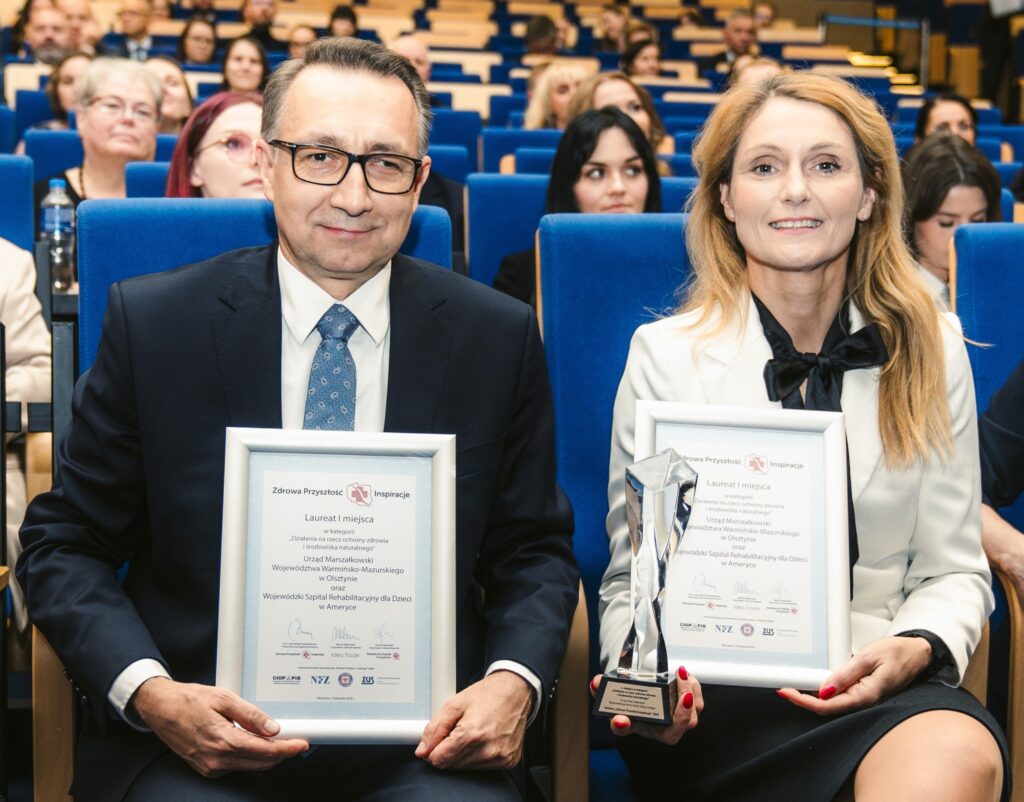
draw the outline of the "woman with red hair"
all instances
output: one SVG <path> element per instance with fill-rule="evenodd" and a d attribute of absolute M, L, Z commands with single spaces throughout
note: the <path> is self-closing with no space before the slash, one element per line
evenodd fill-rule
<path fill-rule="evenodd" d="M 262 113 L 262 99 L 258 93 L 222 92 L 212 96 L 193 112 L 181 132 L 170 165 L 166 193 L 167 197 L 259 198 L 264 197 L 256 156 L 256 143 L 259 138 Z"/>

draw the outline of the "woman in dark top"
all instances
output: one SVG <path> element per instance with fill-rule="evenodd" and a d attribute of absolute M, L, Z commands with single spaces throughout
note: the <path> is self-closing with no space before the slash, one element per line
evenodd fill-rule
<path fill-rule="evenodd" d="M 215 63 L 216 47 L 216 30 L 214 24 L 207 19 L 200 17 L 193 17 L 186 24 L 179 38 L 177 46 L 177 61 L 185 66 L 200 65 L 207 65 Z"/>
<path fill-rule="evenodd" d="M 629 116 L 615 107 L 583 112 L 572 121 L 562 136 L 553 162 L 546 203 L 546 213 L 628 213 L 657 212 L 661 210 L 661 189 L 655 157 L 643 132 Z M 494 281 L 494 287 L 516 298 L 536 305 L 536 265 L 534 248 L 505 256 Z"/>

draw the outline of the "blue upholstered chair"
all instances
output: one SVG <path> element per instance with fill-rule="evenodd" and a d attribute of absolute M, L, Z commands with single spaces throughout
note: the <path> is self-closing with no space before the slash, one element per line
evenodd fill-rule
<path fill-rule="evenodd" d="M 0 105 L 0 154 L 12 153 L 16 143 L 15 134 L 15 112 L 5 105 Z"/>
<path fill-rule="evenodd" d="M 272 205 L 267 201 L 191 199 L 136 199 L 83 201 L 78 210 L 78 264 L 80 288 L 79 315 L 79 371 L 85 371 L 92 361 L 99 341 L 109 286 L 116 281 L 133 276 L 156 272 L 202 260 L 232 249 L 269 243 L 277 237 Z M 446 212 L 438 207 L 419 206 L 401 252 L 451 268 L 451 223 Z"/>
<path fill-rule="evenodd" d="M 489 102 L 489 125 L 493 127 L 508 127 L 509 115 L 512 111 L 525 111 L 527 104 L 527 98 L 525 94 L 513 94 L 511 95 L 492 95 Z"/>
<path fill-rule="evenodd" d="M 1000 177 L 1001 183 L 1004 188 L 1009 188 L 1016 177 L 1024 168 L 1024 164 L 1020 161 L 1012 162 L 1001 162 L 993 164 Z M 1004 218 L 1007 222 L 1012 222 L 1012 218 L 1008 219 Z"/>
<path fill-rule="evenodd" d="M 454 181 L 464 183 L 467 175 L 473 170 L 470 153 L 464 145 L 451 145 L 431 144 L 428 150 L 428 154 L 432 160 L 432 165 L 431 169 Z M 474 163 L 475 161 L 475 151 L 473 151 Z"/>
<path fill-rule="evenodd" d="M 25 132 L 26 155 L 33 160 L 36 180 L 49 177 L 80 164 L 83 158 L 81 139 L 76 131 L 29 130 Z M 177 139 L 176 135 L 158 135 L 155 159 L 159 161 L 169 161 Z"/>
<path fill-rule="evenodd" d="M 515 149 L 515 173 L 520 174 L 537 174 L 550 175 L 551 168 L 557 148 L 529 147 Z"/>
<path fill-rule="evenodd" d="M 463 111 L 448 109 L 435 109 L 431 133 L 431 144 L 458 145 L 464 146 L 470 158 L 471 170 L 477 166 L 478 141 L 481 129 L 481 121 L 479 113 L 474 111 Z"/>
<path fill-rule="evenodd" d="M 0 156 L 0 186 L 4 187 L 0 195 L 0 236 L 20 247 L 32 252 L 35 239 L 33 208 L 33 184 L 34 178 L 32 161 L 27 157 L 6 154 Z"/>
<path fill-rule="evenodd" d="M 53 112 L 48 98 L 45 92 L 40 90 L 18 90 L 16 94 L 15 107 L 15 136 L 20 137 L 32 125 L 53 118 Z"/>
<path fill-rule="evenodd" d="M 126 197 L 131 198 L 159 198 L 165 196 L 166 186 L 170 163 L 165 161 L 157 161 L 153 162 L 131 162 L 126 165 Z"/>
<path fill-rule="evenodd" d="M 613 403 L 633 331 L 676 306 L 676 290 L 688 276 L 689 266 L 683 239 L 684 214 L 606 215 L 548 215 L 540 222 L 540 282 L 538 298 L 555 406 L 556 455 L 559 482 L 572 501 L 576 518 L 574 544 L 586 593 L 591 648 L 585 671 L 581 665 L 572 679 L 564 667 L 559 693 L 582 694 L 584 710 L 590 711 L 585 688 L 590 677 L 599 671 L 597 593 L 609 557 L 604 522 L 607 509 L 608 459 Z M 589 712 L 577 724 L 576 742 L 582 750 L 590 740 L 590 799 L 626 802 L 632 798 L 626 769 L 612 743 L 605 720 L 593 724 L 593 738 L 588 738 Z M 585 789 L 578 798 L 587 799 Z"/>
<path fill-rule="evenodd" d="M 1024 265 L 1019 256 L 1024 248 L 1024 226 L 1004 223 L 961 226 L 954 235 L 954 258 L 951 273 L 951 298 L 956 312 L 961 319 L 966 337 L 984 345 L 967 344 L 975 385 L 979 414 L 986 410 L 991 397 L 1024 358 L 1024 326 L 1019 311 L 1024 304 Z M 999 598 L 993 618 L 993 630 L 998 632 L 1003 620 L 1009 628 L 1009 667 L 1007 695 L 1007 725 L 1014 781 L 1018 788 L 1024 783 L 1024 705 L 1016 695 L 1024 690 L 1024 659 L 1019 651 L 1024 635 L 1024 616 L 1020 600 L 1006 577 L 997 572 L 1006 602 L 1006 613 Z M 1024 497 L 1014 503 L 999 512 L 1019 530 L 1024 530 Z"/>
<path fill-rule="evenodd" d="M 498 172 L 502 157 L 516 152 L 518 148 L 533 147 L 547 148 L 557 147 L 562 131 L 545 129 L 537 130 L 526 130 L 495 128 L 484 128 L 482 134 L 483 172 L 493 173 Z"/>

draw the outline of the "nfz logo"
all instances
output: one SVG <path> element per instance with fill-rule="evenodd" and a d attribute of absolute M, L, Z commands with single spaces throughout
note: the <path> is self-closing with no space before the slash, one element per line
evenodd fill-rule
<path fill-rule="evenodd" d="M 371 486 L 360 483 L 353 483 L 347 486 L 346 491 L 347 498 L 354 503 L 360 506 L 370 506 L 372 502 L 373 491 Z"/>
<path fill-rule="evenodd" d="M 733 625 L 728 625 L 716 624 L 715 626 L 716 632 L 723 633 L 732 633 L 733 629 Z"/>
<path fill-rule="evenodd" d="M 353 677 L 349 672 L 344 672 L 338 675 L 338 682 L 340 686 L 345 687 L 349 687 L 353 682 Z"/>
<path fill-rule="evenodd" d="M 311 683 L 315 685 L 325 685 L 329 684 L 329 677 L 326 675 L 312 675 L 310 678 Z"/>
<path fill-rule="evenodd" d="M 752 472 L 759 474 L 768 474 L 768 459 L 762 455 L 754 454 L 747 454 L 744 459 L 745 467 Z"/>
<path fill-rule="evenodd" d="M 362 685 L 372 685 L 375 683 L 375 679 L 373 675 L 362 676 Z"/>

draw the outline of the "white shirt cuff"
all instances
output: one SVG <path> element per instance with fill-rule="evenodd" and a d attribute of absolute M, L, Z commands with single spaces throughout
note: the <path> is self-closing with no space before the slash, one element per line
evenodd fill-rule
<path fill-rule="evenodd" d="M 528 719 L 527 726 L 531 725 L 539 712 L 542 689 L 541 681 L 533 672 L 518 662 L 507 660 L 498 660 L 491 664 L 486 671 L 484 676 L 488 676 L 497 671 L 502 670 L 509 671 L 521 677 L 530 685 L 534 692 L 533 705 Z"/>
<path fill-rule="evenodd" d="M 159 661 L 152 659 L 141 659 L 127 666 L 115 679 L 108 692 L 108 701 L 126 723 L 138 731 L 147 732 L 151 731 L 128 706 L 129 702 L 134 694 L 143 683 L 152 678 L 157 677 L 171 678 L 165 667 Z"/>

